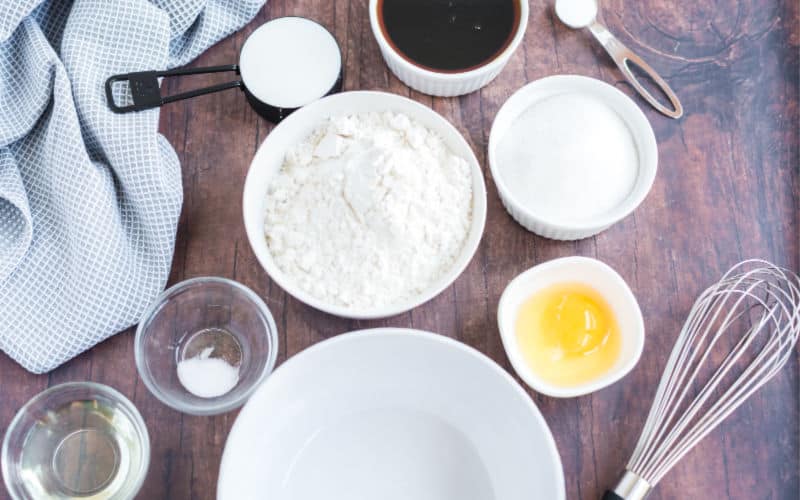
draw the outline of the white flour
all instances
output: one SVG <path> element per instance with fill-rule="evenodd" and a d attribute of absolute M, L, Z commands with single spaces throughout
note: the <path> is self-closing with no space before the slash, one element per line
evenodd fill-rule
<path fill-rule="evenodd" d="M 283 167 L 271 184 L 266 202 L 265 230 L 269 247 L 278 267 L 311 296 L 329 303 L 352 308 L 370 308 L 391 305 L 413 297 L 447 272 L 462 249 L 471 225 L 472 181 L 468 163 L 450 151 L 440 137 L 405 115 L 386 112 L 361 114 L 332 118 L 287 154 Z"/>

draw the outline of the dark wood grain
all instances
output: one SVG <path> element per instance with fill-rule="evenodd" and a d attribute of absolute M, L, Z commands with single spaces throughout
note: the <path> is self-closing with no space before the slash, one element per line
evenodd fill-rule
<path fill-rule="evenodd" d="M 588 255 L 609 263 L 630 283 L 642 307 L 647 326 L 647 340 L 642 360 L 632 373 L 614 386 L 582 398 L 556 400 L 530 392 L 552 428 L 563 462 L 569 499 L 596 499 L 616 480 L 636 442 L 670 348 L 696 295 L 736 261 L 759 256 L 800 270 L 800 142 L 798 138 L 798 81 L 800 45 L 800 4 L 795 0 L 704 0 L 681 2 L 661 0 L 605 0 L 601 17 L 614 32 L 662 73 L 681 97 L 687 113 L 682 121 L 667 120 L 637 99 L 654 126 L 660 149 L 660 169 L 652 192 L 636 213 L 597 237 L 577 242 L 554 242 L 532 235 L 513 222 L 500 204 L 488 168 L 484 168 L 489 193 L 487 230 L 476 257 L 456 283 L 432 301 L 408 313 L 382 321 L 348 321 L 318 312 L 289 297 L 265 275 L 248 246 L 241 218 L 241 192 L 248 165 L 257 147 L 273 127 L 250 109 L 236 90 L 170 105 L 161 112 L 161 131 L 176 148 L 182 164 L 185 199 L 170 283 L 199 275 L 217 275 L 237 279 L 265 298 L 274 313 L 280 333 L 280 362 L 320 340 L 354 329 L 386 325 L 412 327 L 438 332 L 476 347 L 510 371 L 498 335 L 495 312 L 500 292 L 514 276 L 535 264 L 560 256 Z M 550 2 L 531 1 L 531 18 L 524 44 L 498 79 L 480 92 L 453 99 L 431 98 L 408 89 L 388 71 L 373 40 L 367 17 L 367 0 L 271 0 L 255 21 L 203 54 L 194 65 L 233 63 L 245 38 L 263 21 L 292 13 L 312 17 L 330 28 L 342 45 L 346 68 L 345 89 L 381 89 L 412 97 L 444 115 L 465 135 L 483 165 L 491 122 L 505 98 L 528 81 L 556 73 L 582 74 L 603 79 L 631 93 L 600 47 L 584 32 L 567 30 L 554 19 Z M 46 376 L 31 376 L 5 357 L 0 357 L 0 428 L 4 429 L 19 406 L 47 386 L 70 380 L 92 380 L 112 385 L 130 397 L 141 411 L 152 434 L 152 461 L 141 499 L 213 499 L 221 451 L 236 413 L 210 418 L 181 415 L 157 402 L 138 379 L 133 359 L 131 330 L 102 344 Z M 650 498 L 657 500 L 684 498 L 775 499 L 796 500 L 800 495 L 800 366 L 796 352 L 788 367 L 707 438 L 670 473 Z M 175 93 L 212 80 L 203 78 L 169 80 L 167 90 Z"/>

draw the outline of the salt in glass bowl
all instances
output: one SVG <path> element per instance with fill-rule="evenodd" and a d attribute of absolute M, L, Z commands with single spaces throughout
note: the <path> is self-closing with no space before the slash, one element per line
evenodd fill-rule
<path fill-rule="evenodd" d="M 196 415 L 214 415 L 230 411 L 241 406 L 258 386 L 272 371 L 276 362 L 278 347 L 277 331 L 273 317 L 262 299 L 248 288 L 232 280 L 214 277 L 201 277 L 178 283 L 161 294 L 145 312 L 137 329 L 135 341 L 135 359 L 140 376 L 152 394 L 165 404 L 181 412 Z M 201 356 L 201 352 L 213 358 L 220 358 L 230 365 L 238 368 L 238 382 L 230 391 L 216 397 L 200 397 L 188 391 L 178 378 L 178 362 Z"/>

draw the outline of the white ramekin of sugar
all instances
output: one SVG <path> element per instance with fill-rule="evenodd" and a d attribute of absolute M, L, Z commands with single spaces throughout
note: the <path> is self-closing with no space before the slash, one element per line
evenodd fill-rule
<path fill-rule="evenodd" d="M 656 176 L 658 157 L 656 138 L 649 122 L 639 107 L 621 91 L 597 79 L 571 75 L 557 75 L 537 80 L 523 87 L 508 99 L 498 113 L 492 127 L 488 149 L 490 168 L 502 202 L 513 218 L 528 230 L 545 237 L 560 240 L 577 240 L 595 235 L 631 214 L 642 202 L 650 190 Z"/>

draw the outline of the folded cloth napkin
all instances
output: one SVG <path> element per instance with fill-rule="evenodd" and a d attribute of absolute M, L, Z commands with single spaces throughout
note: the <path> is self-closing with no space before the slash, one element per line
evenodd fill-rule
<path fill-rule="evenodd" d="M 109 110 L 104 92 L 104 80 L 113 74 L 183 65 L 254 17 L 266 0 L 17 0 L 0 2 L 0 349 L 31 372 L 44 373 L 137 321 L 144 308 L 163 289 L 170 268 L 182 198 L 180 167 L 177 155 L 158 130 L 158 110 L 118 115 Z"/>

